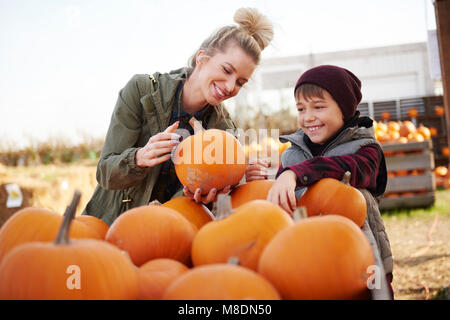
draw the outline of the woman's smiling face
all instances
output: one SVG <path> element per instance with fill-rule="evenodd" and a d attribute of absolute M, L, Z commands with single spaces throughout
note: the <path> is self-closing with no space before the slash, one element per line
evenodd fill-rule
<path fill-rule="evenodd" d="M 296 98 L 296 103 L 298 111 L 298 121 L 300 127 L 310 139 L 314 143 L 322 144 L 338 132 L 344 124 L 343 116 L 342 112 L 337 103 L 326 90 L 322 90 L 323 97 L 313 96 L 307 99 L 300 93 Z"/>
<path fill-rule="evenodd" d="M 237 45 L 231 44 L 222 52 L 218 51 L 211 57 L 199 60 L 197 67 L 199 67 L 199 73 L 200 87 L 205 100 L 212 105 L 216 105 L 232 97 L 236 96 L 239 91 L 245 83 L 247 83 L 256 68 L 256 64 L 250 55 L 249 55 Z M 205 53 L 199 50 L 198 57 Z"/>

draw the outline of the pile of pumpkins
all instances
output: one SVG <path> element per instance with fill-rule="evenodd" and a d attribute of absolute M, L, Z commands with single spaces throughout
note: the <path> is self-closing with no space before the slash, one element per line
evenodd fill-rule
<path fill-rule="evenodd" d="M 280 207 L 265 200 L 274 181 L 258 180 L 238 185 L 227 195 L 221 195 L 217 203 L 218 210 L 215 215 L 205 206 L 185 197 L 174 198 L 162 204 L 152 203 L 125 211 L 109 226 L 93 216 L 75 216 L 75 209 L 80 197 L 77 193 L 64 215 L 37 208 L 25 208 L 15 213 L 0 229 L 0 299 L 106 299 L 229 300 L 252 299 L 258 300 L 295 299 L 367 299 L 371 297 L 367 285 L 374 261 L 371 245 L 361 229 L 366 217 L 366 202 L 361 192 L 349 185 L 350 175 L 346 174 L 343 181 L 325 178 L 310 186 L 297 203 L 297 208 L 292 217 Z M 197 179 L 203 175 L 219 175 L 220 171 L 215 164 L 200 163 L 192 170 L 194 164 L 174 162 L 182 183 L 190 188 L 219 188 L 219 183 L 237 183 L 242 177 L 227 174 L 228 181 L 224 182 L 217 178 L 203 183 Z M 222 143 L 223 148 L 234 148 L 234 156 L 238 157 L 244 153 L 243 148 L 234 137 L 223 131 L 212 132 L 230 143 Z M 240 164 L 229 164 L 228 170 L 241 170 Z M 212 134 L 206 130 L 200 135 Z"/>
<path fill-rule="evenodd" d="M 409 120 L 403 121 L 374 121 L 374 127 L 376 139 L 381 143 L 400 143 L 417 142 L 421 142 L 430 138 L 437 135 L 437 131 L 436 128 L 429 128 L 421 124 L 417 127 L 413 122 Z"/>

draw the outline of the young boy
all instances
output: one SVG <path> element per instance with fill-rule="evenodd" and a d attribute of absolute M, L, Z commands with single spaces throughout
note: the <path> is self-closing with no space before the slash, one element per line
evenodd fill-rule
<path fill-rule="evenodd" d="M 368 207 L 367 216 L 368 222 L 377 243 L 388 281 L 392 281 L 393 260 L 389 242 L 379 210 L 376 198 L 384 193 L 387 181 L 387 172 L 383 152 L 375 137 L 371 119 L 367 117 L 360 117 L 357 107 L 362 97 L 360 80 L 350 71 L 340 67 L 328 65 L 323 65 L 311 69 L 302 74 L 295 85 L 294 92 L 298 113 L 299 130 L 293 134 L 279 137 L 282 142 L 290 141 L 291 145 L 282 155 L 280 167 L 277 174 L 277 178 L 268 195 L 268 200 L 279 205 L 291 214 L 296 207 L 297 199 L 301 196 L 308 186 L 326 177 L 342 180 L 345 172 L 350 170 L 351 176 L 350 184 L 360 190 L 366 199 Z"/>

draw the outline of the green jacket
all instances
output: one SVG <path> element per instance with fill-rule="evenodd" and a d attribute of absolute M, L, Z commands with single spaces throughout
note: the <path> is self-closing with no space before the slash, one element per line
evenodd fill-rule
<path fill-rule="evenodd" d="M 186 79 L 186 69 L 183 68 L 162 74 L 157 72 L 152 75 L 143 74 L 135 75 L 120 92 L 111 120 L 97 167 L 96 177 L 98 184 L 83 213 L 85 215 L 91 215 L 99 218 L 109 225 L 122 213 L 129 209 L 140 206 L 147 205 L 160 172 L 161 164 L 154 167 L 141 168 L 136 165 L 135 156 L 138 149 L 145 146 L 151 136 L 167 129 L 172 114 L 173 103 L 178 85 L 182 79 Z M 228 129 L 236 129 L 235 125 L 223 105 L 214 106 L 209 120 L 207 128 Z M 181 189 L 174 197 L 182 195 Z"/>

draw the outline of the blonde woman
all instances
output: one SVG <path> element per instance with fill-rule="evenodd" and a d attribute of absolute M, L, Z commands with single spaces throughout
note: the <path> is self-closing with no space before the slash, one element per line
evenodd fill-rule
<path fill-rule="evenodd" d="M 271 22 L 254 8 L 241 8 L 236 11 L 234 18 L 236 24 L 220 28 L 204 41 L 191 58 L 187 67 L 166 73 L 142 74 L 133 76 L 119 94 L 97 168 L 97 176 L 98 184 L 83 214 L 95 216 L 110 224 L 124 211 L 134 207 L 145 205 L 154 200 L 162 203 L 176 196 L 182 195 L 183 188 L 176 175 L 173 163 L 169 160 L 171 151 L 180 141 L 180 136 L 176 131 L 181 128 L 192 132 L 192 128 L 187 122 L 193 116 L 202 123 L 204 128 L 235 129 L 235 125 L 221 102 L 237 95 L 240 90 L 250 78 L 260 61 L 261 51 L 269 44 L 273 37 L 273 28 Z M 212 189 L 208 195 L 202 196 L 200 188 L 192 194 L 185 190 L 186 194 L 198 202 L 208 204 L 215 200 L 218 193 L 229 191 L 230 185 L 222 190 Z M 247 166 L 246 177 L 247 181 L 264 178 L 266 168 L 261 164 Z"/>

